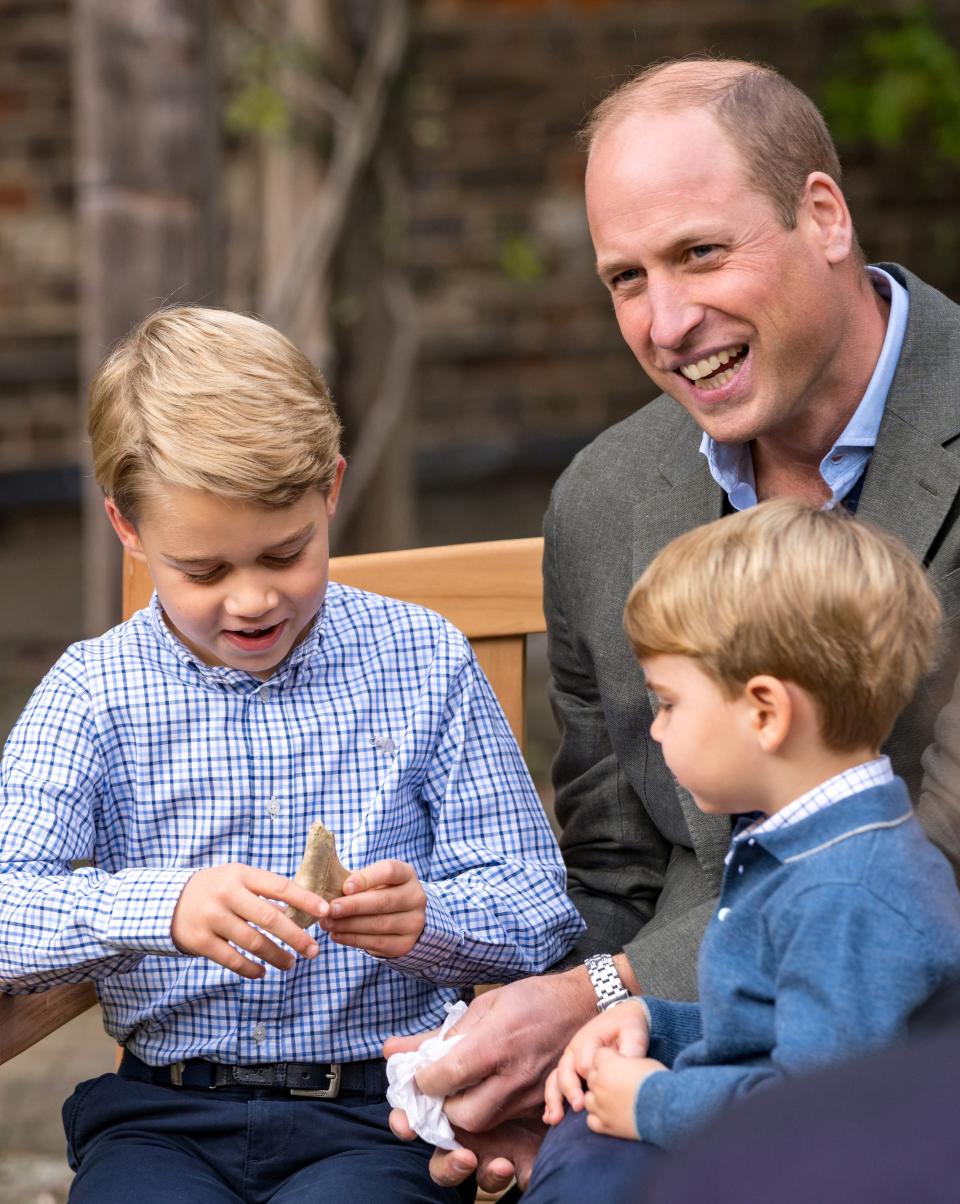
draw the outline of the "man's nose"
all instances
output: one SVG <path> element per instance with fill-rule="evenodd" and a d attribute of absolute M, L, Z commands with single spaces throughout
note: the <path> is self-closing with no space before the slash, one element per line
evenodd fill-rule
<path fill-rule="evenodd" d="M 704 308 L 691 297 L 689 290 L 684 284 L 671 278 L 656 278 L 651 274 L 647 283 L 647 300 L 650 316 L 650 340 L 659 348 L 677 350 L 703 319 Z"/>

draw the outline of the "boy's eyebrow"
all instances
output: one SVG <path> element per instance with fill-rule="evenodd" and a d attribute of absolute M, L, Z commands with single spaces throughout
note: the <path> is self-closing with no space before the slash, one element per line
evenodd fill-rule
<path fill-rule="evenodd" d="M 312 536 L 316 529 L 316 524 L 312 521 L 305 525 L 300 529 L 265 549 L 264 554 L 280 551 L 299 542 Z"/>
<path fill-rule="evenodd" d="M 311 538 L 315 531 L 315 522 L 309 522 L 302 528 L 263 550 L 262 555 L 267 555 L 282 551 L 302 541 Z M 222 556 L 218 554 L 213 554 L 206 556 L 182 557 L 171 553 L 161 552 L 162 557 L 170 563 L 178 566 L 193 567 L 210 564 L 222 560 Z"/>

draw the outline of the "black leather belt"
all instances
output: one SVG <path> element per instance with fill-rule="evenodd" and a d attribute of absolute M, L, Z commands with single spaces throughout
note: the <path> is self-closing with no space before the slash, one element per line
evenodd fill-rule
<path fill-rule="evenodd" d="M 119 1068 L 121 1077 L 167 1086 L 214 1089 L 220 1088 L 272 1090 L 293 1096 L 320 1099 L 334 1099 L 343 1091 L 364 1092 L 385 1095 L 387 1084 L 385 1061 L 380 1059 L 343 1063 L 296 1063 L 292 1062 L 239 1065 L 224 1064 L 203 1059 L 193 1059 L 162 1066 L 150 1066 L 126 1049 Z"/>

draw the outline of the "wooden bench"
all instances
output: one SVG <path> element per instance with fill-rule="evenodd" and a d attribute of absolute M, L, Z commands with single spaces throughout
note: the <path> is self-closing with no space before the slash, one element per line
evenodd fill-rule
<path fill-rule="evenodd" d="M 527 635 L 544 631 L 541 572 L 542 539 L 530 538 L 333 558 L 330 577 L 339 582 L 430 607 L 446 617 L 466 634 L 503 707 L 521 748 L 524 744 L 525 659 Z M 0 994 L 0 1063 L 9 1060 L 96 1003 L 94 985 L 85 983 L 54 988 L 44 993 L 17 996 Z M 128 616 L 148 602 L 152 586 L 143 564 L 127 558 L 124 563 L 123 613 Z"/>

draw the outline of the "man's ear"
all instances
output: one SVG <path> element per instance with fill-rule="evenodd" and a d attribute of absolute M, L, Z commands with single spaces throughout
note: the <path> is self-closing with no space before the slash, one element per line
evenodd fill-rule
<path fill-rule="evenodd" d="M 338 455 L 334 479 L 327 494 L 326 501 L 326 506 L 328 518 L 333 518 L 336 510 L 346 466 L 346 460 L 342 455 Z"/>
<path fill-rule="evenodd" d="M 853 244 L 853 224 L 843 193 L 834 180 L 824 172 L 813 172 L 807 178 L 798 210 L 798 219 L 807 218 L 809 227 L 828 263 L 833 264 L 841 263 L 849 257 Z"/>
<path fill-rule="evenodd" d="M 744 687 L 744 696 L 748 709 L 750 726 L 762 751 L 772 753 L 780 749 L 790 732 L 793 719 L 793 702 L 786 686 L 780 679 L 769 675 L 757 675 L 749 680 Z"/>
<path fill-rule="evenodd" d="M 112 498 L 106 497 L 104 501 L 104 507 L 108 518 L 121 543 L 126 551 L 137 560 L 145 561 L 145 555 L 137 532 L 133 524 L 121 514 Z"/>

